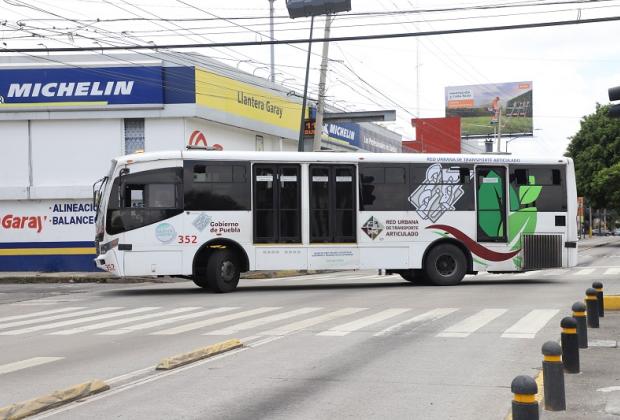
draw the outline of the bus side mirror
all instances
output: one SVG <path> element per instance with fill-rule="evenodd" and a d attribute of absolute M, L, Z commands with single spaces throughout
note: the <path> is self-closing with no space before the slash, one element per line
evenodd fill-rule
<path fill-rule="evenodd" d="M 124 207 L 125 195 L 125 183 L 123 179 L 123 177 L 127 175 L 130 172 L 128 168 L 122 168 L 119 172 L 119 208 L 123 208 Z"/>

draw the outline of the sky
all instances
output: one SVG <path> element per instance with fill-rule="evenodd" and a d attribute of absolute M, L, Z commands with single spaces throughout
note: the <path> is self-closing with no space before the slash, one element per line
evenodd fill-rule
<path fill-rule="evenodd" d="M 529 155 L 562 155 L 570 139 L 578 130 L 583 116 L 594 112 L 596 103 L 608 104 L 607 89 L 620 84 L 620 27 L 619 21 L 544 28 L 377 40 L 330 42 L 326 91 L 328 103 L 348 111 L 396 109 L 398 121 L 384 124 L 407 139 L 413 138 L 412 117 L 444 117 L 444 91 L 446 86 L 527 81 L 533 81 L 534 137 L 508 139 L 508 152 Z M 0 48 L 27 48 L 63 46 L 97 47 L 103 45 L 227 42 L 269 39 L 269 0 L 151 0 L 0 0 Z M 339 36 L 428 31 L 620 16 L 620 0 L 544 0 L 352 0 L 352 12 L 336 15 L 332 25 L 332 36 Z M 260 77 L 269 78 L 270 46 L 188 49 L 217 59 Z M 276 81 L 298 92 L 302 92 L 307 44 L 275 46 Z M 284 0 L 275 0 L 275 39 L 308 39 L 310 19 L 289 19 Z M 310 97 L 316 97 L 318 89 L 321 43 L 313 44 L 310 78 Z M 324 17 L 316 17 L 314 37 L 323 37 Z"/>

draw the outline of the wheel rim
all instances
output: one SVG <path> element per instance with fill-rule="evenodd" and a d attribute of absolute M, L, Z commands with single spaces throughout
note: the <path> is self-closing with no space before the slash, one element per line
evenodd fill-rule
<path fill-rule="evenodd" d="M 448 277 L 452 275 L 456 272 L 457 267 L 457 263 L 455 259 L 452 255 L 447 254 L 443 254 L 437 258 L 435 266 L 437 271 L 440 275 L 444 277 Z"/>
<path fill-rule="evenodd" d="M 227 260 L 223 262 L 222 261 L 221 270 L 221 277 L 224 282 L 229 283 L 233 281 L 235 277 L 235 266 L 232 261 Z"/>

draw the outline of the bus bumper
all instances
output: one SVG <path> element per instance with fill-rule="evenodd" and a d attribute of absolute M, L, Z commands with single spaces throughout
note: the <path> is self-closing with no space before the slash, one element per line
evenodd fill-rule
<path fill-rule="evenodd" d="M 95 259 L 96 266 L 100 269 L 110 273 L 116 276 L 120 277 L 122 276 L 121 269 L 117 256 L 117 253 L 114 251 L 109 251 L 104 254 L 99 254 Z"/>

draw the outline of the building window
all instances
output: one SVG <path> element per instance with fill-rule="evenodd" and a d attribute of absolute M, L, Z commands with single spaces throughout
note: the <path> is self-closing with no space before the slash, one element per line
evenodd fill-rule
<path fill-rule="evenodd" d="M 138 152 L 143 152 L 145 148 L 145 137 L 144 132 L 145 123 L 143 118 L 134 118 L 130 119 L 124 119 L 124 136 L 125 154 L 130 154 Z"/>

